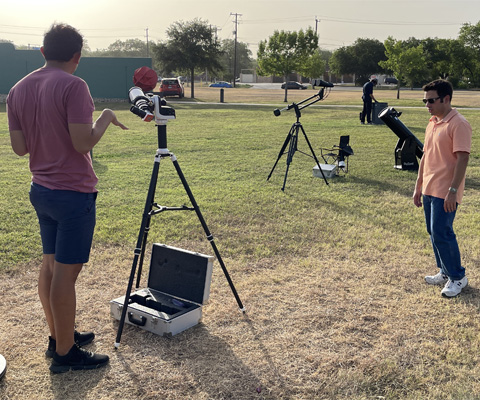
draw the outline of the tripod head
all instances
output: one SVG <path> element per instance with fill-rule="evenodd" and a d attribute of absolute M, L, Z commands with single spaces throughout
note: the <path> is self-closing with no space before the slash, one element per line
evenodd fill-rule
<path fill-rule="evenodd" d="M 143 121 L 148 122 L 155 120 L 156 125 L 165 125 L 170 119 L 174 119 L 176 118 L 174 109 L 166 105 L 165 99 L 161 98 L 157 95 L 150 93 L 145 94 L 139 87 L 135 86 L 129 90 L 129 100 L 132 105 L 130 111 L 141 118 Z"/>
<path fill-rule="evenodd" d="M 166 106 L 166 101 L 158 96 L 150 93 L 145 95 L 141 89 L 137 87 L 132 87 L 129 92 L 129 99 L 132 104 L 130 111 L 144 120 L 142 121 L 149 122 L 154 120 L 157 127 L 158 135 L 158 148 L 162 150 L 163 153 L 168 154 L 167 144 L 166 127 L 168 120 L 175 119 L 175 111 L 173 108 Z"/>
<path fill-rule="evenodd" d="M 171 119 L 175 119 L 175 110 L 167 106 L 166 100 L 150 92 L 156 87 L 158 79 L 156 72 L 150 68 L 145 66 L 135 70 L 133 80 L 134 86 L 129 91 L 129 101 L 132 105 L 130 111 L 141 118 L 146 122 L 151 122 L 154 118 L 157 125 L 164 125 Z"/>
<path fill-rule="evenodd" d="M 317 86 L 322 86 L 318 93 L 310 97 L 305 99 L 298 103 L 293 103 L 282 109 L 274 109 L 274 116 L 280 116 L 282 111 L 287 111 L 293 108 L 295 111 L 298 120 L 301 116 L 301 110 L 317 102 L 326 99 L 330 93 L 331 89 L 334 85 L 332 83 L 321 81 L 323 80 L 318 80 Z"/>
<path fill-rule="evenodd" d="M 166 100 L 152 93 L 144 93 L 144 89 L 148 91 L 153 90 L 158 80 L 156 72 L 147 67 L 141 67 L 135 71 L 133 81 L 135 85 L 129 91 L 129 101 L 132 105 L 130 111 L 141 118 L 143 121 L 148 122 L 154 120 L 157 127 L 158 135 L 158 147 L 161 153 L 169 154 L 167 147 L 166 126 L 169 120 L 176 118 L 174 109 L 166 105 Z"/>

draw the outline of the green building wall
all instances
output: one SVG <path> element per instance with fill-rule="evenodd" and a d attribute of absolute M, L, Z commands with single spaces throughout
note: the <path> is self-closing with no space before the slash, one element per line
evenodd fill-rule
<path fill-rule="evenodd" d="M 128 97 L 128 90 L 133 86 L 133 75 L 135 70 L 143 66 L 152 67 L 152 62 L 151 58 L 125 58 L 95 57 L 82 57 L 82 58 L 75 74 L 85 80 L 89 86 L 93 98 L 100 98 L 115 99 Z M 29 73 L 43 66 L 45 62 L 40 50 L 16 50 L 13 44 L 9 43 L 0 43 L 0 94 L 8 94 L 10 89 L 16 82 Z"/>

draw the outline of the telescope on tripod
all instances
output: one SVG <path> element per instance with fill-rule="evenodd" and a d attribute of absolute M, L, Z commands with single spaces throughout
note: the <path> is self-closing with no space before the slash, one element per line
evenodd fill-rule
<path fill-rule="evenodd" d="M 173 279 L 173 283 L 167 282 L 167 286 L 171 289 L 182 293 L 181 299 L 173 298 L 153 290 L 149 291 L 148 297 L 137 293 L 132 296 L 132 290 L 135 277 L 137 273 L 136 288 L 139 287 L 151 219 L 155 215 L 165 211 L 195 211 L 220 265 L 241 311 L 245 310 L 223 261 L 197 203 L 174 154 L 167 149 L 167 125 L 168 121 L 176 118 L 175 110 L 167 105 L 164 99 L 150 93 L 144 94 L 144 90 L 152 90 L 157 82 L 156 73 L 147 67 L 143 67 L 135 70 L 134 81 L 135 86 L 129 90 L 129 100 L 132 105 L 130 111 L 146 122 L 155 121 L 158 134 L 158 148 L 155 155 L 153 168 L 135 251 L 126 293 L 117 309 L 121 312 L 115 345 L 115 349 L 119 347 L 124 324 L 128 315 L 128 321 L 132 324 L 145 327 L 149 322 L 158 327 L 162 321 L 164 326 L 174 325 L 174 318 L 178 319 L 181 326 L 176 332 L 185 329 L 199 322 L 198 312 L 192 317 L 187 315 L 190 311 L 194 312 L 203 299 L 208 298 L 207 291 L 210 285 L 211 270 L 208 264 L 202 276 L 203 283 L 195 280 L 199 274 L 198 268 L 204 268 L 203 261 L 209 257 L 202 255 L 162 245 L 153 245 L 149 284 L 151 276 L 160 274 L 157 268 L 152 275 L 153 262 L 153 252 L 157 252 L 156 261 L 161 257 L 163 266 L 161 270 L 166 275 L 172 275 L 172 269 L 177 277 L 167 276 L 162 276 L 162 286 L 166 280 Z M 168 207 L 162 206 L 155 202 L 155 195 L 158 177 L 160 162 L 163 158 L 170 158 L 188 196 L 192 206 Z M 134 315 L 130 310 L 130 305 L 141 302 L 140 308 L 145 309 L 146 305 L 150 305 L 154 315 L 150 321 L 148 317 Z M 192 281 L 206 286 L 198 291 L 198 287 L 178 287 L 184 285 L 192 285 Z M 194 299 L 195 304 L 186 302 L 189 292 L 195 292 Z M 179 266 L 180 260 L 190 260 L 188 265 L 183 269 L 183 265 Z M 118 299 L 112 301 L 112 315 L 114 315 L 113 306 Z M 165 305 L 159 301 L 160 297 L 165 300 Z M 154 282 L 157 287 L 159 282 Z M 150 292 L 156 292 L 152 296 Z"/>
<path fill-rule="evenodd" d="M 332 83 L 317 79 L 314 86 L 322 86 L 318 93 L 297 103 L 293 103 L 280 110 L 281 109 L 274 109 L 274 115 L 278 117 L 284 111 L 295 109 L 296 121 L 292 126 L 281 148 L 276 161 L 270 173 L 267 178 L 267 182 L 269 180 L 281 157 L 285 154 L 287 154 L 286 165 L 287 163 L 283 185 L 281 190 L 284 191 L 291 162 L 296 151 L 313 158 L 327 186 L 328 182 L 312 147 L 310 142 L 300 121 L 302 110 L 328 97 L 331 89 L 334 85 Z M 298 141 L 299 131 L 301 131 L 307 143 L 311 153 L 311 155 L 299 150 L 298 147 Z M 287 146 L 289 146 L 288 151 L 286 151 Z"/>

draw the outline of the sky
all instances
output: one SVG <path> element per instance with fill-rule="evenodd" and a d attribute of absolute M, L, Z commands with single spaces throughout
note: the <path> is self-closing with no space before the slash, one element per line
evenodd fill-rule
<path fill-rule="evenodd" d="M 359 38 L 377 39 L 383 42 L 389 35 L 398 40 L 414 37 L 421 39 L 429 37 L 446 38 L 456 38 L 463 23 L 477 24 L 480 20 L 480 0 L 274 0 L 171 0 L 167 1 L 151 0 L 80 0 L 76 2 L 61 0 L 0 0 L 0 39 L 12 41 L 16 45 L 41 46 L 44 32 L 55 22 L 67 23 L 79 29 L 91 50 L 104 49 L 117 40 L 138 39 L 157 42 L 167 40 L 166 31 L 171 24 L 178 21 L 187 22 L 199 18 L 215 28 L 219 39 L 234 39 L 237 25 L 237 40 L 248 45 L 255 59 L 259 42 L 271 36 L 275 30 L 296 31 L 311 28 L 318 32 L 320 48 L 330 50 L 351 45 Z"/>

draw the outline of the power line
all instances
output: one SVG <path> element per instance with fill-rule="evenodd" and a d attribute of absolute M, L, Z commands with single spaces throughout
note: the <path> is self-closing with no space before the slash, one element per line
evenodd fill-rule
<path fill-rule="evenodd" d="M 345 23 L 359 24 L 380 25 L 386 25 L 409 26 L 446 26 L 444 25 L 456 26 L 464 22 L 459 23 L 453 22 L 415 22 L 387 21 L 365 20 L 355 20 L 339 18 L 320 17 L 322 21 L 338 22 Z"/>
<path fill-rule="evenodd" d="M 403 22 L 397 20 L 393 21 L 377 20 L 350 19 L 324 16 L 315 16 L 314 18 L 311 16 L 300 16 L 298 17 L 277 18 L 265 19 L 244 19 L 242 23 L 249 24 L 276 24 L 286 22 L 299 21 L 297 22 L 306 21 L 304 22 L 321 20 L 324 21 L 357 24 L 365 24 L 388 25 L 411 26 L 443 26 L 447 25 L 454 26 L 460 25 L 464 23 L 464 21 L 460 22 L 454 22 L 450 21 L 442 22 L 427 22 L 429 21 L 413 22 L 407 21 Z"/>

